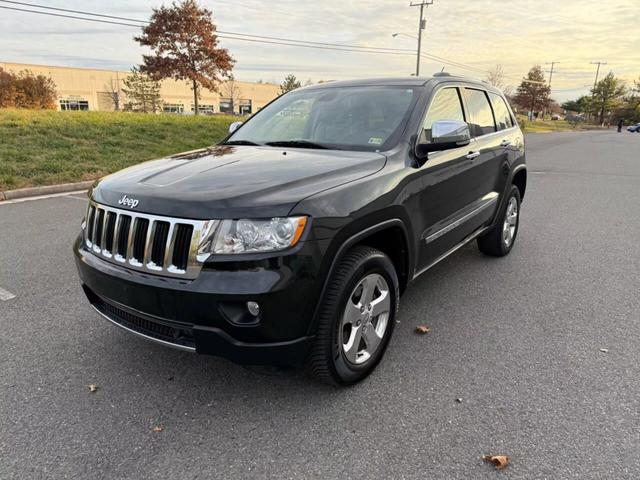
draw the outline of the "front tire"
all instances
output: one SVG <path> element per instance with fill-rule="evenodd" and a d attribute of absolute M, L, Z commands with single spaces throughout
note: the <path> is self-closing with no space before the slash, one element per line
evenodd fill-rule
<path fill-rule="evenodd" d="M 323 302 L 319 319 L 315 343 L 307 360 L 307 370 L 317 379 L 328 384 L 348 385 L 358 382 L 370 374 L 382 358 L 392 334 L 399 305 L 399 284 L 394 265 L 387 255 L 376 249 L 366 246 L 356 246 L 347 252 L 330 280 Z"/>
<path fill-rule="evenodd" d="M 512 185 L 505 203 L 494 227 L 485 234 L 477 239 L 477 243 L 480 251 L 487 255 L 499 257 L 507 255 L 511 250 L 515 242 L 518 231 L 521 199 L 519 190 L 517 186 Z"/>

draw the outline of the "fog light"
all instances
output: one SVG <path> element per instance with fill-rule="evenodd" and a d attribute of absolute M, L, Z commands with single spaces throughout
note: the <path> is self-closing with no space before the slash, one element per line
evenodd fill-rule
<path fill-rule="evenodd" d="M 253 301 L 248 301 L 247 304 L 247 308 L 250 314 L 256 317 L 260 314 L 260 307 L 258 303 Z"/>

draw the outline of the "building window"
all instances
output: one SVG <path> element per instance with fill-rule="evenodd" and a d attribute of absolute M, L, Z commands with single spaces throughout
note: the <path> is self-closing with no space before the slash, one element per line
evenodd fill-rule
<path fill-rule="evenodd" d="M 232 100 L 228 98 L 221 98 L 220 101 L 220 112 L 223 113 L 230 113 L 230 114 L 234 113 L 233 104 Z"/>
<path fill-rule="evenodd" d="M 167 103 L 163 104 L 163 112 L 166 113 L 176 113 L 180 114 L 184 113 L 184 105 L 182 104 L 174 104 Z"/>
<path fill-rule="evenodd" d="M 239 102 L 239 113 L 242 115 L 250 115 L 252 112 L 252 100 L 250 99 L 241 99 Z"/>
<path fill-rule="evenodd" d="M 89 109 L 89 105 L 88 101 L 84 100 L 68 100 L 62 99 L 64 100 L 60 100 L 60 107 L 62 111 L 79 111 L 77 110 L 88 111 Z"/>
<path fill-rule="evenodd" d="M 215 110 L 214 109 L 214 105 L 203 105 L 199 104 L 198 107 L 198 111 L 199 113 L 208 114 L 213 114 Z M 195 107 L 192 103 L 191 108 L 191 112 L 195 113 Z"/>

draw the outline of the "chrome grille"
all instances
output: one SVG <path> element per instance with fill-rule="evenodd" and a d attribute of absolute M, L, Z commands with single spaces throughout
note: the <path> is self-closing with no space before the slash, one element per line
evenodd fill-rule
<path fill-rule="evenodd" d="M 87 221 L 83 234 L 86 248 L 98 256 L 113 263 L 137 270 L 160 275 L 184 278 L 196 278 L 204 261 L 208 255 L 198 256 L 197 251 L 203 229 L 211 222 L 175 218 L 145 214 L 106 206 L 90 201 L 86 217 Z"/>

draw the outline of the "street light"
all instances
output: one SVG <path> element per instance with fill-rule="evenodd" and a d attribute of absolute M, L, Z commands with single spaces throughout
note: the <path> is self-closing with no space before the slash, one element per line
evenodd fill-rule
<path fill-rule="evenodd" d="M 396 38 L 394 37 L 400 36 L 398 35 L 405 36 L 411 38 L 415 40 L 419 40 L 417 39 L 419 38 L 413 35 L 408 34 L 400 32 L 396 33 L 394 33 L 393 32 L 392 37 Z"/>
<path fill-rule="evenodd" d="M 393 38 L 395 38 L 399 36 L 404 36 L 410 38 L 419 42 L 420 40 L 419 38 L 413 35 L 408 34 L 400 32 L 399 32 L 391 34 Z M 416 76 L 417 74 L 417 72 L 416 72 L 409 74 L 412 76 Z"/>

